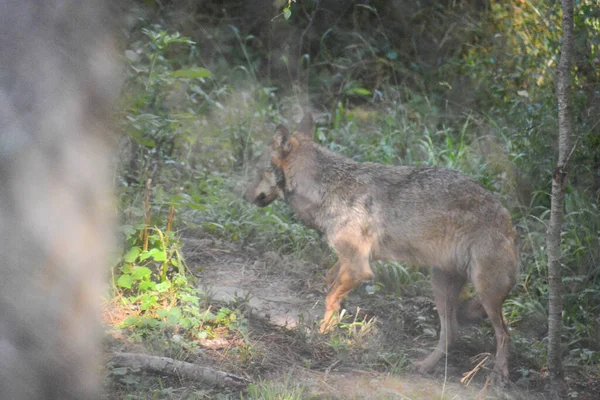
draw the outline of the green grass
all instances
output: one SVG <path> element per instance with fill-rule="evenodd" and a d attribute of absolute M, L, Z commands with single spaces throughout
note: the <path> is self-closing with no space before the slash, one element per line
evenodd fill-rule
<path fill-rule="evenodd" d="M 263 381 L 256 383 L 250 384 L 246 394 L 240 396 L 241 399 L 248 400 L 300 400 L 314 398 L 318 398 L 313 396 L 309 396 L 307 391 L 302 384 L 294 383 L 292 377 L 288 375 L 283 382 Z"/>

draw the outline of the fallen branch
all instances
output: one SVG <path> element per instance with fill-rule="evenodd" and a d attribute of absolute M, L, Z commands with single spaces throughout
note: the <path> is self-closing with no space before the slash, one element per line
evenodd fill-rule
<path fill-rule="evenodd" d="M 247 379 L 233 374 L 201 366 L 186 362 L 176 360 L 166 357 L 153 356 L 144 354 L 130 353 L 113 353 L 110 362 L 116 367 L 140 368 L 145 371 L 160 374 L 187 378 L 191 380 L 200 381 L 214 386 L 241 389 L 251 382 Z"/>

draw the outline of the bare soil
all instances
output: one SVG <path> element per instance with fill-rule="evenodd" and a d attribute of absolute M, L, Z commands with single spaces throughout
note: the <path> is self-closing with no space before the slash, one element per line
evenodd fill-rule
<path fill-rule="evenodd" d="M 478 327 L 463 327 L 464 336 L 432 375 L 424 376 L 413 372 L 411 363 L 424 357 L 436 344 L 439 325 L 431 296 L 399 297 L 380 294 L 370 295 L 361 287 L 354 290 L 342 306 L 359 321 L 377 318 L 366 333 L 320 335 L 317 331 L 326 293 L 324 268 L 316 264 L 271 252 L 261 252 L 252 248 L 208 237 L 185 237 L 183 250 L 189 267 L 207 294 L 209 303 L 239 309 L 249 321 L 245 352 L 235 348 L 235 342 L 220 346 L 203 346 L 202 352 L 185 355 L 186 361 L 237 374 L 255 382 L 265 382 L 284 393 L 301 388 L 301 398 L 320 399 L 538 399 L 564 398 L 549 395 L 541 379 L 523 378 L 519 355 L 511 348 L 511 382 L 503 389 L 494 389 L 486 386 L 486 367 L 491 365 L 491 354 L 494 350 L 493 334 L 485 321 Z M 183 399 L 191 398 L 240 399 L 239 393 L 200 388 L 191 382 L 162 379 L 164 398 Z M 580 399 L 595 399 L 600 386 L 597 374 L 575 368 L 567 371 L 568 392 Z M 155 344 L 134 344 L 114 335 L 107 347 L 111 351 L 131 351 L 182 358 L 179 350 L 167 349 L 170 338 Z M 129 397 L 130 389 L 121 384 L 110 386 L 108 398 L 147 398 L 142 395 Z M 132 387 L 140 388 L 148 380 L 147 387 L 157 384 L 144 374 Z M 461 383 L 461 377 L 475 369 L 473 379 L 467 384 Z M 473 367 L 487 358 L 479 370 Z M 156 398 L 156 388 L 151 397 Z"/>
<path fill-rule="evenodd" d="M 344 305 L 353 316 L 359 306 L 360 318 L 377 317 L 377 327 L 370 332 L 372 337 L 357 345 L 358 350 L 333 349 L 327 338 L 317 334 L 316 329 L 323 312 L 323 302 L 326 292 L 324 278 L 325 268 L 272 252 L 260 253 L 253 249 L 208 238 L 186 238 L 185 249 L 190 267 L 199 278 L 202 286 L 215 301 L 229 302 L 242 300 L 248 306 L 251 317 L 251 335 L 262 352 L 261 367 L 254 371 L 254 378 L 272 381 L 292 381 L 307 389 L 304 393 L 313 398 L 350 399 L 465 399 L 495 397 L 499 394 L 488 388 L 484 388 L 486 371 L 478 371 L 468 386 L 459 382 L 464 373 L 473 370 L 472 356 L 485 351 L 493 351 L 493 334 L 484 349 L 472 349 L 468 341 L 450 353 L 448 365 L 441 364 L 434 375 L 422 376 L 412 372 L 410 366 L 398 367 L 396 372 L 390 372 L 391 367 L 377 359 L 377 353 L 389 353 L 398 348 L 408 354 L 411 360 L 422 359 L 437 342 L 435 337 L 423 334 L 422 327 L 428 324 L 435 327 L 437 317 L 432 301 L 428 298 L 396 299 L 367 295 L 364 289 L 359 287 L 349 296 Z M 512 391 L 520 398 L 543 398 L 516 388 L 504 390 L 505 396 Z"/>

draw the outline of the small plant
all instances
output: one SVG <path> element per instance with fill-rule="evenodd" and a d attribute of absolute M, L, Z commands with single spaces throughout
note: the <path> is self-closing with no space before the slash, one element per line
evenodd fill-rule
<path fill-rule="evenodd" d="M 186 276 L 186 266 L 179 250 L 178 242 L 173 232 L 165 232 L 155 227 L 150 229 L 144 224 L 135 227 L 127 226 L 123 227 L 128 233 L 127 243 L 133 244 L 124 255 L 118 266 L 120 274 L 116 279 L 117 290 L 121 293 L 121 303 L 133 312 L 122 321 L 121 326 L 144 329 L 163 329 L 168 327 L 185 331 L 190 337 L 203 338 L 209 337 L 213 332 L 213 328 L 222 326 L 235 329 L 237 316 L 231 310 L 224 308 L 215 313 L 209 307 L 201 312 L 200 304 L 201 292 L 193 287 Z M 148 242 L 148 249 L 138 244 Z M 144 240 L 144 232 L 152 232 Z"/>
<path fill-rule="evenodd" d="M 411 363 L 409 358 L 407 356 L 401 349 L 396 349 L 392 352 L 383 352 L 377 353 L 377 361 L 383 366 L 384 370 L 392 374 L 399 374 L 405 370 Z"/>
<path fill-rule="evenodd" d="M 123 255 L 120 275 L 116 283 L 120 288 L 131 289 L 135 287 L 141 291 L 161 289 L 156 286 L 171 280 L 172 274 L 176 273 L 184 277 L 186 268 L 175 233 L 170 231 L 163 231 L 155 226 L 151 228 L 143 224 L 135 226 L 127 225 L 121 227 L 127 237 L 126 242 L 132 244 L 128 251 Z M 152 271 L 149 267 L 153 267 L 157 273 L 156 282 L 152 278 Z M 141 246 L 137 245 L 141 241 Z"/>
<path fill-rule="evenodd" d="M 126 225 L 121 228 L 125 235 L 126 251 L 115 268 L 119 272 L 113 281 L 121 303 L 127 311 L 128 316 L 121 321 L 120 326 L 138 330 L 138 333 L 169 329 L 191 340 L 205 340 L 238 332 L 245 333 L 247 321 L 236 312 L 228 308 L 213 309 L 211 305 L 201 304 L 200 300 L 204 297 L 201 291 L 194 287 L 194 278 L 188 271 L 183 257 L 179 237 L 171 230 L 176 206 L 171 205 L 165 229 L 150 226 L 151 217 L 150 198 L 150 180 L 147 185 L 144 206 L 146 223 L 133 226 Z"/>
<path fill-rule="evenodd" d="M 253 383 L 249 385 L 246 395 L 242 394 L 240 396 L 241 399 L 246 400 L 300 400 L 307 398 L 304 387 L 299 384 L 293 383 L 292 377 L 288 375 L 282 383 L 262 381 L 258 383 Z"/>
<path fill-rule="evenodd" d="M 369 337 L 372 336 L 376 326 L 376 319 L 373 317 L 369 318 L 365 315 L 360 320 L 360 308 L 357 308 L 356 312 L 353 316 L 348 314 L 347 309 L 342 309 L 330 337 L 330 345 L 339 356 L 344 359 L 347 357 L 348 353 L 364 347 Z"/>

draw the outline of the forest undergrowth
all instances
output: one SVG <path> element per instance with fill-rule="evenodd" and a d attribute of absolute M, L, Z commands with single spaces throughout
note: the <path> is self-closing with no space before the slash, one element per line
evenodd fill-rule
<path fill-rule="evenodd" d="M 123 249 L 112 270 L 112 291 L 106 302 L 105 320 L 111 333 L 107 348 L 136 349 L 181 360 L 212 364 L 244 375 L 254 381 L 242 398 L 321 398 L 306 382 L 299 384 L 295 372 L 273 374 L 286 360 L 306 371 L 361 370 L 394 375 L 411 374 L 411 361 L 422 357 L 414 348 L 432 344 L 439 328 L 430 293 L 429 273 L 396 263 L 374 263 L 375 284 L 357 291 L 348 301 L 347 314 L 333 335 L 324 338 L 314 332 L 314 321 L 304 321 L 295 328 L 280 330 L 252 313 L 249 296 L 240 295 L 229 301 L 215 300 L 202 281 L 202 271 L 221 262 L 263 266 L 261 279 L 276 281 L 293 274 L 299 292 L 324 294 L 324 273 L 336 260 L 317 233 L 302 225 L 281 200 L 261 210 L 240 198 L 253 173 L 255 162 L 280 122 L 293 128 L 304 112 L 311 112 L 316 121 L 315 141 L 355 160 L 397 165 L 438 165 L 456 169 L 470 176 L 496 195 L 511 213 L 520 237 L 521 277 L 503 308 L 512 334 L 510 372 L 514 399 L 543 392 L 547 376 L 546 353 L 548 294 L 545 239 L 557 134 L 554 78 L 560 34 L 560 9 L 556 2 L 487 2 L 483 9 L 476 2 L 413 6 L 407 16 L 393 20 L 399 11 L 385 2 L 351 2 L 337 20 L 328 16 L 327 2 L 300 1 L 287 4 L 289 13 L 268 6 L 271 31 L 266 33 L 250 22 L 262 18 L 225 1 L 221 7 L 131 2 L 129 24 L 123 38 L 124 83 L 116 121 L 124 134 L 119 137 L 116 176 Z M 576 7 L 576 25 L 580 39 L 574 81 L 575 136 L 562 236 L 564 304 L 564 358 L 571 398 L 591 398 L 600 377 L 600 155 L 598 71 L 600 17 L 590 0 L 582 0 Z M 173 379 L 151 377 L 129 369 L 107 368 L 107 387 L 112 397 L 127 398 L 239 398 L 239 394 L 216 392 Z M 460 348 L 450 354 L 456 359 L 454 382 L 474 366 L 468 356 L 491 351 L 492 329 L 485 322 L 464 332 Z M 484 384 L 483 371 L 475 381 Z"/>

